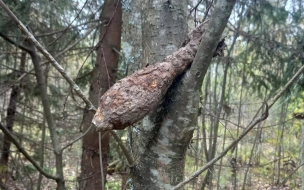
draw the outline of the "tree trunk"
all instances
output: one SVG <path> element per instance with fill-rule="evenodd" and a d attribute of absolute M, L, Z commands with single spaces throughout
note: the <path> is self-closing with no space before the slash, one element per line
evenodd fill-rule
<path fill-rule="evenodd" d="M 89 94 L 89 100 L 97 107 L 100 96 L 104 94 L 110 86 L 116 82 L 116 78 L 119 55 L 116 51 L 120 51 L 122 15 L 121 4 L 119 0 L 105 0 L 100 17 L 100 21 L 105 23 L 100 27 L 100 39 L 97 51 L 97 60 L 92 74 L 91 83 Z M 80 183 L 80 189 L 92 190 L 93 189 L 101 189 L 102 184 L 100 176 L 99 144 L 98 138 L 98 134 L 94 128 L 86 134 L 83 139 L 83 151 L 81 165 L 81 173 L 79 181 Z M 110 137 L 108 133 L 102 136 L 101 141 L 104 180 L 106 178 L 109 155 L 109 145 Z M 90 126 L 94 113 L 93 113 L 85 109 L 83 120 L 83 131 L 86 131 Z"/>
<path fill-rule="evenodd" d="M 141 0 L 130 0 L 128 8 L 123 10 L 122 37 L 123 41 L 122 42 L 122 50 L 124 57 L 122 64 L 125 69 L 125 77 L 144 67 L 145 66 L 142 61 L 142 39 L 141 16 Z M 126 163 L 124 163 L 122 172 L 120 172 L 121 178 L 121 190 L 125 189 L 129 177 L 129 173 L 123 171 L 127 171 L 126 167 L 128 167 Z M 131 154 L 134 155 L 134 151 L 132 148 L 133 144 L 137 141 L 133 141 L 133 137 L 138 133 L 133 133 L 132 128 L 128 128 L 128 146 L 129 144 Z"/>
<path fill-rule="evenodd" d="M 46 129 L 45 120 L 45 116 L 43 119 L 41 133 L 42 131 L 40 144 L 39 159 L 39 164 L 42 168 L 44 167 L 45 153 L 46 134 Z M 43 177 L 42 173 L 39 173 L 37 185 L 37 190 L 40 190 L 42 186 L 41 187 Z M 44 74 L 45 80 L 47 85 L 49 70 L 49 64 L 48 64 L 45 69 Z"/>
<path fill-rule="evenodd" d="M 212 59 L 214 51 L 228 20 L 235 1 L 218 1 L 214 13 L 205 33 L 203 35 L 202 41 L 191 67 L 183 76 L 178 77 L 168 91 L 161 105 L 148 117 L 144 118 L 142 123 L 143 127 L 139 130 L 138 146 L 136 148 L 139 155 L 136 165 L 133 171 L 133 177 L 135 189 L 170 189 L 183 180 L 184 174 L 185 157 L 188 145 L 192 137 L 193 132 L 197 127 L 198 104 L 202 82 Z M 184 1 L 180 1 L 152 2 L 148 1 L 143 4 L 143 42 L 144 62 L 151 63 L 158 61 L 157 50 L 165 51 L 173 47 L 178 47 L 168 36 L 169 42 L 164 44 L 165 40 L 161 35 L 168 34 L 173 38 L 178 35 L 178 30 L 174 26 L 178 27 L 178 23 L 182 25 L 185 12 Z M 159 15 L 159 11 L 163 11 L 165 15 Z M 177 11 L 182 11 L 175 17 L 174 15 Z M 167 52 L 161 52 L 160 55 L 165 54 Z M 157 41 L 158 37 L 163 41 Z M 146 18 L 144 14 L 150 15 Z M 167 25 L 172 26 L 165 29 Z M 145 31 L 149 34 L 145 36 Z M 172 18 L 172 20 L 167 19 Z"/>
<path fill-rule="evenodd" d="M 35 49 L 35 47 L 33 43 L 31 43 L 29 47 L 31 50 L 29 53 L 31 57 L 34 66 L 35 74 L 38 86 L 43 107 L 43 110 L 44 116 L 46 120 L 50 134 L 51 139 L 53 148 L 53 151 L 55 155 L 55 160 L 56 174 L 59 178 L 60 179 L 56 180 L 57 186 L 56 190 L 66 190 L 64 177 L 63 170 L 63 158 L 62 151 L 60 143 L 60 138 L 56 130 L 55 123 L 52 115 L 51 108 L 51 107 L 47 93 L 47 88 L 44 76 L 41 67 L 38 55 Z"/>
<path fill-rule="evenodd" d="M 175 135 L 176 127 L 170 118 L 166 118 L 166 113 L 175 110 L 173 109 L 168 110 L 167 106 L 175 100 L 166 101 L 151 114 L 143 119 L 142 126 L 137 135 L 139 137 L 135 140 L 139 143 L 133 148 L 139 156 L 137 167 L 133 177 L 134 181 L 135 189 L 168 189 L 179 182 L 183 179 L 184 153 L 188 144 L 181 142 L 175 145 L 171 137 Z M 163 61 L 165 57 L 178 49 L 185 38 L 187 33 L 187 2 L 182 0 L 174 1 L 153 1 L 143 0 L 142 15 L 143 63 L 150 64 Z M 160 128 L 165 129 L 164 133 L 160 132 Z M 175 108 L 178 110 L 181 108 Z"/>
<path fill-rule="evenodd" d="M 12 133 L 14 124 L 16 111 L 17 105 L 17 100 L 18 100 L 21 89 L 21 84 L 15 84 L 12 88 L 12 90 L 10 96 L 9 104 L 7 110 L 6 124 L 6 128 Z M 0 169 L 1 167 L 0 174 L 0 180 L 4 180 L 5 181 L 7 170 L 7 169 L 9 158 L 11 143 L 10 139 L 5 134 L 4 137 L 2 145 L 2 151 L 0 162 Z M 23 74 L 25 68 L 26 58 L 26 53 L 28 52 L 22 51 L 19 70 L 20 70 L 17 74 L 16 72 L 18 71 L 14 71 L 14 79 L 16 79 L 22 75 L 20 74 Z M 24 46 L 28 43 L 24 42 Z"/>
<path fill-rule="evenodd" d="M 125 57 L 123 61 L 124 64 L 126 69 L 125 76 L 129 75 L 142 68 L 146 65 L 142 62 L 142 38 L 141 15 L 141 0 L 130 0 L 129 3 L 128 8 L 124 9 L 123 14 L 123 25 L 122 36 L 123 40 L 122 44 L 124 56 Z"/>

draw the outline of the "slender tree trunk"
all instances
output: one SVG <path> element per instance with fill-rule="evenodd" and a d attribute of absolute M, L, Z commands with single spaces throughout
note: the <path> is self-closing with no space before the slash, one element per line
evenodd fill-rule
<path fill-rule="evenodd" d="M 205 86 L 204 94 L 203 105 L 203 111 L 204 109 L 202 116 L 202 134 L 203 138 L 202 141 L 202 145 L 204 152 L 205 156 L 204 154 L 206 161 L 208 158 L 207 139 L 207 130 L 206 121 L 207 121 L 206 117 L 208 113 L 208 108 L 207 110 L 208 102 L 209 92 L 211 76 L 211 71 L 208 72 L 206 83 Z M 210 103 L 209 101 L 209 105 L 211 105 Z M 210 108 L 209 110 L 211 110 Z"/>
<path fill-rule="evenodd" d="M 238 119 L 237 126 L 236 136 L 239 136 L 240 131 L 241 119 L 242 108 L 243 100 L 243 94 L 244 86 L 245 74 L 246 64 L 243 65 L 242 76 L 242 85 L 240 91 L 239 104 L 238 108 L 239 107 L 237 119 Z M 233 186 L 234 190 L 236 190 L 238 189 L 237 182 L 237 175 L 235 170 L 234 169 L 232 170 Z M 234 151 L 234 158 L 237 164 L 238 157 L 238 153 L 239 149 L 238 148 L 238 143 L 232 150 L 232 154 Z"/>
<path fill-rule="evenodd" d="M 32 44 L 28 47 L 32 50 L 29 53 L 31 57 L 34 66 L 37 83 L 40 91 L 40 94 L 43 107 L 44 113 L 45 118 L 48 125 L 54 152 L 55 156 L 56 173 L 59 178 L 60 179 L 56 180 L 57 186 L 56 190 L 66 190 L 65 183 L 63 172 L 63 159 L 61 147 L 60 142 L 60 138 L 56 131 L 55 124 L 51 111 L 49 100 L 47 93 L 47 88 L 43 74 L 40 64 L 39 58 L 37 53 L 35 50 L 35 46 L 31 43 Z"/>
<path fill-rule="evenodd" d="M 233 39 L 232 43 L 229 49 L 227 54 L 228 60 L 225 64 L 227 64 L 225 70 L 225 72 L 227 72 L 230 64 L 230 57 L 235 45 L 236 41 L 238 37 L 238 33 L 235 33 Z M 227 125 L 227 120 L 229 115 L 230 114 L 225 111 L 225 106 L 224 109 L 226 118 L 225 123 L 224 129 L 225 127 L 224 136 L 222 147 L 222 150 L 224 150 L 224 147 L 226 139 Z M 223 159 L 221 159 L 220 162 L 220 166 L 218 174 L 218 180 L 217 189 L 220 189 L 220 180 L 222 164 Z M 236 157 L 234 158 L 235 162 L 232 162 L 232 173 L 236 176 L 237 165 L 237 161 Z M 239 30 L 241 24 L 242 18 L 241 16 L 240 19 L 237 24 L 237 30 Z M 231 85 L 228 89 L 228 91 L 226 94 L 229 96 L 231 92 Z M 244 8 L 244 4 L 239 14 L 240 16 L 243 14 Z M 232 78 L 231 76 L 231 72 L 230 72 L 228 84 L 230 84 Z M 225 100 L 224 98 L 225 103 L 229 102 L 229 100 Z M 225 76 L 226 78 L 228 73 L 225 73 L 224 77 Z M 226 96 L 222 97 L 225 98 L 225 97 Z M 230 112 L 231 114 L 231 109 Z"/>
<path fill-rule="evenodd" d="M 119 58 L 117 51 L 120 51 L 121 31 L 122 17 L 121 2 L 118 0 L 105 0 L 100 17 L 100 21 L 105 23 L 100 27 L 100 40 L 97 52 L 97 60 L 92 74 L 91 83 L 89 94 L 89 100 L 97 107 L 100 98 L 116 80 L 117 69 Z M 100 189 L 105 184 L 101 184 L 100 169 L 99 146 L 98 134 L 94 128 L 86 134 L 83 139 L 83 151 L 81 165 L 81 173 L 79 181 L 80 183 L 80 189 L 92 190 L 93 189 Z M 108 132 L 102 136 L 101 141 L 104 180 L 106 178 L 109 156 L 109 146 L 110 136 Z M 85 110 L 83 120 L 83 131 L 86 131 L 90 126 L 94 113 L 87 110 Z"/>
<path fill-rule="evenodd" d="M 218 105 L 219 103 L 217 99 L 217 86 L 218 88 L 217 82 L 215 82 L 213 88 L 212 98 L 211 96 L 210 98 L 210 110 L 215 110 L 213 112 L 211 111 L 212 117 L 210 118 L 211 124 L 210 124 L 209 145 L 207 156 L 207 162 L 209 162 L 213 157 L 213 149 L 215 148 L 216 144 L 213 143 L 216 141 L 217 141 L 218 125 L 218 119 L 220 112 L 219 108 L 218 110 Z M 214 169 L 213 165 L 207 172 L 201 186 L 201 189 L 205 189 L 207 185 L 209 185 L 209 189 L 212 189 L 212 174 Z M 218 72 L 219 62 L 217 62 L 215 66 L 215 72 L 214 81 L 217 81 L 218 77 Z M 213 106 L 212 108 L 211 106 L 212 104 Z"/>
<path fill-rule="evenodd" d="M 42 129 L 42 134 L 41 141 L 40 146 L 41 144 L 39 155 L 39 161 L 40 159 L 39 163 L 42 168 L 43 168 L 44 164 L 44 157 L 45 145 L 46 129 L 45 121 L 45 117 L 43 118 Z M 43 177 L 41 173 L 39 173 L 39 175 L 37 185 L 37 190 L 40 190 L 41 189 L 41 185 Z M 44 72 L 44 73 L 46 84 L 47 86 L 47 81 L 49 69 L 49 64 L 48 64 Z"/>
<path fill-rule="evenodd" d="M 278 170 L 276 184 L 280 184 L 281 174 L 281 164 L 282 150 L 282 146 L 284 135 L 285 127 L 285 123 L 284 123 L 286 116 L 288 106 L 288 102 L 282 105 L 282 109 L 280 115 L 280 122 L 278 134 L 280 134 L 280 136 L 278 140 L 278 160 L 279 158 L 278 165 Z"/>
<path fill-rule="evenodd" d="M 247 176 L 249 175 L 249 171 L 251 167 L 252 163 L 252 161 L 254 154 L 255 147 L 257 146 L 257 142 L 260 134 L 259 133 L 261 127 L 261 123 L 259 123 L 257 128 L 259 129 L 256 130 L 256 134 L 253 145 L 251 149 L 249 160 L 247 163 L 248 163 L 247 166 L 244 176 L 244 182 L 243 180 L 242 190 L 245 190 L 246 188 Z"/>
<path fill-rule="evenodd" d="M 44 147 L 45 141 L 45 135 L 46 131 L 45 118 L 43 119 L 42 130 L 41 145 L 39 155 L 40 162 L 39 163 L 42 168 L 43 168 L 44 164 L 44 155 L 45 145 Z M 41 173 L 39 173 L 39 175 L 37 185 L 37 190 L 40 190 L 41 189 L 42 181 L 43 177 Z"/>
<path fill-rule="evenodd" d="M 16 110 L 17 106 L 17 102 L 21 91 L 21 85 L 23 84 L 17 84 L 13 86 L 10 96 L 9 104 L 7 110 L 6 123 L 6 127 L 12 134 L 15 120 Z M 4 180 L 5 181 L 7 170 L 10 152 L 11 142 L 8 136 L 4 135 L 2 146 L 2 151 L 0 162 L 0 169 L 1 167 L 0 174 L 0 180 Z M 27 52 L 23 51 L 22 52 L 19 70 L 20 70 L 18 73 L 14 72 L 14 79 L 16 79 L 22 75 L 20 74 L 23 74 L 25 67 L 26 60 L 26 56 Z M 24 41 L 24 45 L 28 44 Z"/>
<path fill-rule="evenodd" d="M 56 180 L 57 186 L 56 190 L 65 190 L 65 182 L 63 172 L 63 162 L 62 151 L 59 137 L 55 128 L 55 123 L 52 116 L 51 109 L 47 92 L 47 88 L 41 67 L 39 57 L 37 53 L 33 42 L 26 39 L 27 43 L 24 47 L 16 45 L 30 54 L 34 67 L 36 79 L 42 103 L 43 111 L 44 116 L 48 125 L 53 147 L 53 151 L 55 155 L 55 160 L 56 176 L 51 177 Z M 10 131 L 5 128 L 1 126 L 3 132 L 8 135 L 10 139 L 23 154 L 27 158 L 38 168 L 39 167 L 31 158 L 17 141 L 11 135 Z M 1 6 L 2 5 L 9 14 L 13 14 L 2 2 Z M 6 38 L 6 40 L 15 45 L 10 39 L 2 35 L 3 38 Z M 18 23 L 20 21 L 16 19 Z M 49 175 L 46 172 L 45 175 Z M 24 27 L 21 23 L 20 25 Z M 40 171 L 42 170 L 40 167 Z"/>
<path fill-rule="evenodd" d="M 219 190 L 221 189 L 220 184 L 221 186 L 221 178 L 222 180 L 221 174 L 223 162 L 223 159 L 220 159 L 218 172 L 217 177 L 218 175 L 217 182 L 217 188 L 215 189 Z M 224 131 L 222 146 L 222 150 L 226 149 L 225 148 L 226 141 L 227 137 L 227 129 L 228 117 L 226 114 L 226 117 L 224 127 L 225 128 Z M 232 168 L 236 170 L 237 169 L 236 164 L 231 166 L 234 167 Z"/>
<path fill-rule="evenodd" d="M 217 102 L 216 97 L 214 99 L 215 105 L 216 105 L 215 110 L 216 110 L 215 115 L 215 117 L 214 126 L 212 127 L 214 132 L 213 136 L 209 136 L 212 140 L 212 145 L 209 150 L 209 154 L 208 161 L 209 161 L 214 158 L 216 152 L 217 146 L 217 140 L 218 136 L 219 124 L 221 113 L 223 106 L 225 95 L 227 80 L 227 76 L 229 67 L 229 63 L 226 63 L 225 66 L 223 80 L 222 89 L 219 102 Z M 213 188 L 212 177 L 213 179 L 214 167 L 213 165 L 207 172 L 205 180 L 209 181 L 209 189 L 211 189 Z M 216 96 L 216 92 L 214 89 L 214 97 L 215 95 Z M 204 189 L 204 186 L 202 186 L 202 189 Z M 216 90 L 216 85 L 215 88 Z"/>

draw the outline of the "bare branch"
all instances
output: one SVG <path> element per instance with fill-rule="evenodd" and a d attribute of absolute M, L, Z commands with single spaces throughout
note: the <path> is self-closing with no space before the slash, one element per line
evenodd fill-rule
<path fill-rule="evenodd" d="M 65 150 L 65 149 L 73 144 L 79 140 L 84 136 L 92 129 L 93 125 L 92 123 L 89 128 L 82 134 L 80 136 L 73 140 L 61 149 L 61 151 Z"/>
<path fill-rule="evenodd" d="M 255 126 L 259 123 L 267 118 L 269 113 L 269 110 L 282 95 L 291 85 L 303 72 L 304 70 L 304 66 L 302 66 L 298 71 L 287 83 L 277 94 L 270 102 L 269 105 L 266 103 L 265 102 L 266 106 L 265 111 L 263 115 L 248 126 L 244 132 L 234 141 L 220 154 L 209 162 L 202 168 L 193 173 L 190 177 L 173 188 L 174 189 L 178 189 L 182 187 L 198 176 L 221 158 L 227 154 L 229 150 L 233 148 L 242 138 L 252 130 L 254 126 Z"/>
<path fill-rule="evenodd" d="M 130 167 L 133 167 L 135 162 L 132 156 L 129 152 L 127 148 L 126 148 L 124 144 L 121 140 L 120 137 L 115 133 L 117 132 L 110 130 L 112 131 L 109 131 L 111 134 L 115 139 L 119 145 L 123 152 L 126 157 L 127 160 Z"/>
<path fill-rule="evenodd" d="M 22 31 L 28 36 L 29 40 L 33 42 L 38 50 L 47 58 L 50 62 L 61 74 L 67 81 L 71 86 L 72 88 L 85 103 L 89 111 L 96 111 L 96 109 L 93 104 L 89 101 L 81 90 L 78 86 L 73 80 L 65 71 L 63 68 L 53 57 L 35 38 L 28 30 L 24 25 L 14 14 L 6 5 L 2 0 L 0 0 L 0 5 L 9 16 L 17 25 L 21 31 Z"/>
<path fill-rule="evenodd" d="M 291 85 L 302 73 L 303 75 L 304 69 L 304 64 L 296 73 L 285 85 L 277 94 L 276 96 L 272 98 L 271 102 L 269 104 L 269 108 L 271 108 L 274 104 L 283 94 Z"/>
<path fill-rule="evenodd" d="M 28 52 L 32 51 L 27 47 L 23 46 L 24 45 L 19 44 L 8 37 L 1 32 L 0 33 L 0 37 L 1 37 L 6 41 L 23 50 L 27 52 Z"/>
<path fill-rule="evenodd" d="M 1 122 L 0 124 L 0 128 L 4 134 L 8 136 L 9 137 L 11 141 L 22 154 L 28 161 L 32 163 L 35 168 L 43 175 L 48 178 L 56 180 L 57 180 L 61 179 L 57 176 L 54 176 L 48 173 L 36 163 L 36 162 L 26 151 L 13 136 L 6 127 L 3 126 Z"/>
<path fill-rule="evenodd" d="M 226 155 L 230 149 L 231 149 L 244 137 L 259 123 L 264 120 L 268 117 L 269 109 L 267 104 L 266 102 L 266 106 L 265 111 L 261 117 L 254 121 L 251 125 L 247 127 L 245 131 L 234 141 L 222 152 L 216 157 L 214 158 L 209 162 L 202 168 L 193 173 L 189 178 L 175 186 L 172 190 L 176 190 L 181 188 L 188 183 L 197 177 L 203 172 L 205 171 L 214 164 L 220 159 Z"/>
<path fill-rule="evenodd" d="M 104 177 L 105 179 L 103 165 L 102 154 L 103 156 L 102 151 L 101 141 L 102 137 L 101 132 L 98 132 L 99 149 L 99 151 L 100 164 L 101 176 L 101 190 L 104 190 L 105 181 Z"/>
<path fill-rule="evenodd" d="M 89 0 L 86 0 L 81 9 L 80 9 L 75 17 L 69 24 L 66 28 L 56 39 L 51 42 L 48 46 L 50 46 L 55 42 L 61 38 L 71 26 L 74 21 L 78 18 L 80 14 L 83 10 L 88 1 Z"/>
<path fill-rule="evenodd" d="M 304 163 L 301 164 L 290 173 L 280 184 L 280 186 L 278 188 L 282 187 L 284 185 L 286 185 L 284 184 L 288 181 L 287 180 L 291 178 L 294 173 L 304 165 Z"/>
<path fill-rule="evenodd" d="M 89 34 L 102 24 L 102 23 L 99 24 L 91 28 L 85 33 L 83 37 L 77 40 L 69 46 L 64 49 L 65 50 L 59 51 L 61 52 L 57 54 L 53 57 L 57 58 L 59 57 L 68 51 L 76 45 L 81 41 L 85 39 Z M 25 73 L 19 77 L 16 81 L 17 82 L 21 80 L 29 74 L 27 73 Z M 43 65 L 44 65 L 50 61 L 46 61 L 42 63 L 40 64 Z M 28 72 L 30 73 L 35 69 L 33 69 Z"/>

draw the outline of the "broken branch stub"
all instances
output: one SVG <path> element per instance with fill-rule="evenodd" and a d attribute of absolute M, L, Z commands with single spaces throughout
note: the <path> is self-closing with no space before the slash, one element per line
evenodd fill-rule
<path fill-rule="evenodd" d="M 206 21 L 188 34 L 187 38 L 180 49 L 175 52 L 171 55 L 167 56 L 164 62 L 154 64 L 147 67 L 134 73 L 133 74 L 122 79 L 112 86 L 100 99 L 99 106 L 92 121 L 96 126 L 98 131 L 116 129 L 121 130 L 139 121 L 151 111 L 159 104 L 174 80 L 178 75 L 185 71 L 188 66 L 192 63 L 202 36 L 207 26 Z"/>

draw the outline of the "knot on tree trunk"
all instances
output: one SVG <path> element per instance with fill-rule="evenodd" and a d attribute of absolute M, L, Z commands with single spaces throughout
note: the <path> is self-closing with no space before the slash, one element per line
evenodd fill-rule
<path fill-rule="evenodd" d="M 131 75 L 124 78 L 112 86 L 100 99 L 99 106 L 95 115 L 92 121 L 96 126 L 98 130 L 109 130 L 116 129 L 121 130 L 139 121 L 151 111 L 159 104 L 174 80 L 179 75 L 184 72 L 193 61 L 200 43 L 202 35 L 208 25 L 207 22 L 203 23 L 194 30 L 188 34 L 187 38 L 179 50 L 168 56 L 166 58 L 163 62 L 148 66 L 143 69 L 136 72 Z"/>

